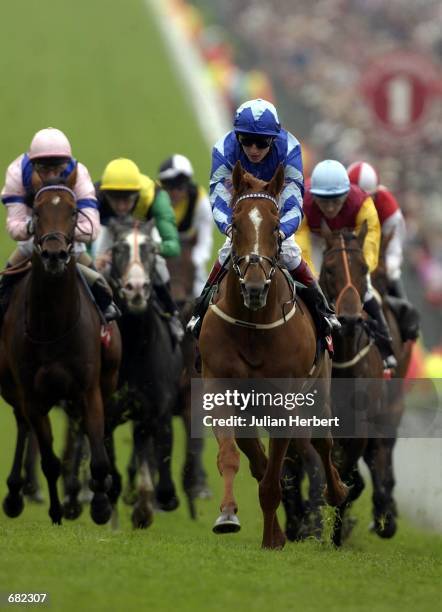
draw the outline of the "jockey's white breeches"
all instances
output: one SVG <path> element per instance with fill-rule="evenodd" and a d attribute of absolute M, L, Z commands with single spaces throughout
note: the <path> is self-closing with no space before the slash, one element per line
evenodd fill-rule
<path fill-rule="evenodd" d="M 301 250 L 293 236 L 292 236 L 282 241 L 281 250 L 278 261 L 290 271 L 295 270 L 300 265 L 302 257 Z M 232 245 L 231 240 L 228 236 L 219 251 L 219 262 L 223 265 L 230 253 Z"/>
<path fill-rule="evenodd" d="M 170 280 L 170 275 L 165 258 L 158 254 L 155 254 L 155 272 L 154 276 L 153 281 L 155 285 L 162 285 L 168 283 Z"/>
<path fill-rule="evenodd" d="M 194 263 L 194 270 L 193 293 L 193 297 L 198 297 L 201 293 L 205 285 L 207 278 L 207 270 L 205 264 L 201 264 L 195 265 Z"/>

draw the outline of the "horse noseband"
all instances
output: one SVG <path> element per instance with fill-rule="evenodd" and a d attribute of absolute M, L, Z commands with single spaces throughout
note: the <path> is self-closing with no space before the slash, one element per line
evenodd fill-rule
<path fill-rule="evenodd" d="M 263 271 L 265 276 L 265 284 L 269 285 L 276 268 L 277 261 L 275 257 L 270 257 L 253 253 L 245 256 L 240 256 L 234 255 L 232 258 L 232 262 L 233 268 L 239 279 L 242 288 L 245 284 L 245 276 L 250 265 L 259 265 Z M 268 274 L 267 274 L 263 265 L 263 261 L 269 263 L 271 267 Z M 240 266 L 244 261 L 246 265 L 244 272 L 241 271 Z"/>

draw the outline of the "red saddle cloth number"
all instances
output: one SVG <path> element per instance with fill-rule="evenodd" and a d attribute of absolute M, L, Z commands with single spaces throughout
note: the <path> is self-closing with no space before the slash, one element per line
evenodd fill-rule
<path fill-rule="evenodd" d="M 107 348 L 109 347 L 112 337 L 112 326 L 111 324 L 101 325 L 101 342 L 104 347 Z"/>

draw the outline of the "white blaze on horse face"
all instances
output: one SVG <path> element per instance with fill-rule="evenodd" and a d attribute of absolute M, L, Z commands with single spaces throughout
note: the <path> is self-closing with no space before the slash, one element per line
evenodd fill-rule
<path fill-rule="evenodd" d="M 255 229 L 256 234 L 255 243 L 253 251 L 255 253 L 259 253 L 259 229 L 263 218 L 260 212 L 256 207 L 249 212 L 249 217 Z"/>
<path fill-rule="evenodd" d="M 130 258 L 127 276 L 125 280 L 125 284 L 131 284 L 131 293 L 133 292 L 134 296 L 138 293 L 143 292 L 143 288 L 148 279 L 141 260 L 140 251 L 140 245 L 146 242 L 146 237 L 139 232 L 132 232 L 127 236 L 126 240 L 130 247 Z"/>
<path fill-rule="evenodd" d="M 55 206 L 56 206 L 60 203 L 61 199 L 59 196 L 55 196 L 52 200 L 51 203 Z"/>

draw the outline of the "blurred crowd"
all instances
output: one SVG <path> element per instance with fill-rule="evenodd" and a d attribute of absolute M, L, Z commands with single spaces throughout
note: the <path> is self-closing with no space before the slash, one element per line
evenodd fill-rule
<path fill-rule="evenodd" d="M 390 137 L 374 122 L 369 105 L 362 102 L 361 93 L 365 72 L 375 58 L 399 49 L 415 52 L 428 59 L 432 66 L 442 74 L 442 3 L 438 0 L 317 0 L 224 0 L 221 4 L 211 0 L 194 0 L 189 10 L 193 13 L 193 35 L 231 109 L 249 97 L 264 97 L 278 104 L 284 124 L 301 139 L 307 154 L 305 162 L 307 173 L 315 162 L 326 157 L 337 158 L 346 164 L 361 158 L 369 161 L 378 169 L 382 182 L 396 194 L 407 218 L 409 233 L 409 260 L 424 284 L 428 303 L 438 307 L 442 306 L 442 104 L 436 98 L 425 124 L 418 134 L 407 139 Z M 259 70 L 245 70 L 237 66 L 246 55 L 254 57 Z M 211 25 L 210 16 L 204 21 L 195 5 L 212 9 L 211 17 L 218 25 Z M 282 95 L 277 101 L 266 73 Z"/>

